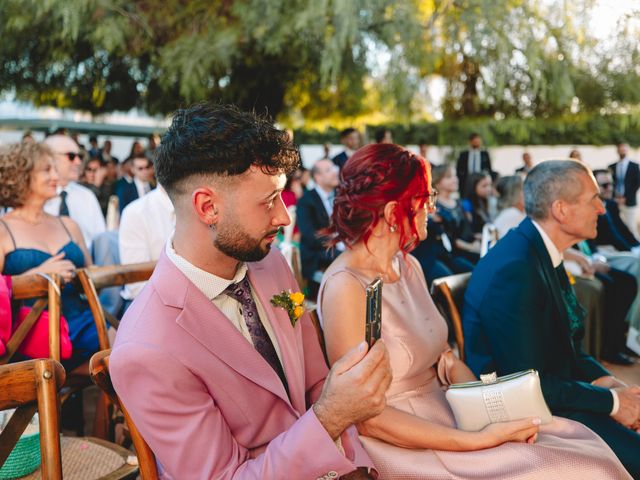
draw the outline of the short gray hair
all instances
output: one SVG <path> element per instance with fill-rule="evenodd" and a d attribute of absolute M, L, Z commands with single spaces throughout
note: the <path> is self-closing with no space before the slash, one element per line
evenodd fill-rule
<path fill-rule="evenodd" d="M 504 209 L 514 207 L 518 202 L 523 189 L 523 181 L 521 175 L 514 175 L 512 176 L 501 177 L 496 184 L 496 189 L 499 194 L 499 204 L 501 209 Z"/>
<path fill-rule="evenodd" d="M 568 159 L 566 160 L 549 160 L 542 162 L 533 168 L 527 176 L 524 184 L 525 210 L 528 216 L 535 220 L 542 220 L 548 218 L 549 210 L 554 201 L 561 199 L 574 203 L 581 192 L 580 174 L 592 175 L 590 171 L 582 162 Z"/>

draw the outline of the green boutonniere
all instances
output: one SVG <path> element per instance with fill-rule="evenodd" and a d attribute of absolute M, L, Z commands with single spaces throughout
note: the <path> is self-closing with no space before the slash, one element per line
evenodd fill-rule
<path fill-rule="evenodd" d="M 286 310 L 293 327 L 304 312 L 303 304 L 305 296 L 300 292 L 283 291 L 281 293 L 274 295 L 271 299 L 271 303 L 275 306 L 280 307 Z"/>

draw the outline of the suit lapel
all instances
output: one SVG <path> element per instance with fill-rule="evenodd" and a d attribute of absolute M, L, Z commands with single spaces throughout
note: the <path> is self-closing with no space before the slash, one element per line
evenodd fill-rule
<path fill-rule="evenodd" d="M 570 334 L 569 319 L 566 305 L 561 293 L 561 286 L 554 268 L 551 262 L 550 256 L 542 238 L 530 219 L 527 217 L 521 224 L 521 230 L 533 245 L 539 260 L 542 272 L 557 308 L 560 313 L 561 320 L 560 325 L 569 348 L 575 354 L 574 346 Z"/>
<path fill-rule="evenodd" d="M 318 193 L 315 189 L 311 191 L 314 201 L 316 204 L 320 223 L 321 227 L 328 226 L 329 222 L 329 217 L 323 202 Z"/>
<path fill-rule="evenodd" d="M 273 306 L 270 301 L 272 297 L 282 291 L 274 280 L 273 274 L 265 269 L 261 263 L 248 263 L 248 273 L 252 288 L 270 322 L 277 341 L 285 373 L 289 387 L 289 393 L 292 405 L 300 413 L 306 411 L 304 376 L 304 366 L 301 362 L 296 339 L 296 329 L 292 326 L 287 312 L 282 308 Z"/>
<path fill-rule="evenodd" d="M 184 275 L 168 258 L 163 251 L 152 277 L 152 281 L 164 303 L 182 310 L 175 319 L 178 324 L 215 356 L 232 368 L 238 373 L 256 384 L 280 397 L 290 406 L 289 400 L 283 384 L 274 370 L 216 306 L 192 283 Z"/>

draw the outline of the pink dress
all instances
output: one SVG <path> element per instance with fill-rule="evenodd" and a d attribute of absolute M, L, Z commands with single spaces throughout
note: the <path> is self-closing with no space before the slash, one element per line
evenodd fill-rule
<path fill-rule="evenodd" d="M 510 442 L 491 449 L 467 452 L 459 452 L 401 448 L 370 437 L 360 436 L 361 441 L 381 475 L 381 479 L 392 480 L 430 479 L 434 480 L 457 479 L 510 479 L 615 480 L 631 478 L 613 452 L 600 437 L 582 424 L 555 416 L 553 422 L 541 427 L 537 442 L 532 444 Z M 439 362 L 441 354 L 450 351 L 447 342 L 447 325 L 435 306 L 428 292 L 422 271 L 416 259 L 409 255 L 406 261 L 399 255 L 401 277 L 397 282 L 384 284 L 382 306 L 382 336 L 389 351 L 393 380 L 387 394 L 388 405 L 433 422 L 455 428 L 456 422 L 445 398 L 445 388 L 440 378 L 446 378 L 444 362 Z M 351 269 L 337 268 L 334 263 L 325 274 L 318 298 L 320 306 L 324 284 L 340 271 L 350 273 L 365 286 L 373 279 Z"/>

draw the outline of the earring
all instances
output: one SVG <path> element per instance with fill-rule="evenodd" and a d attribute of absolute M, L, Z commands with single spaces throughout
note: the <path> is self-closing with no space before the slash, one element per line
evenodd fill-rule
<path fill-rule="evenodd" d="M 389 229 L 391 233 L 395 233 L 397 230 L 397 225 L 394 224 L 389 227 Z"/>

